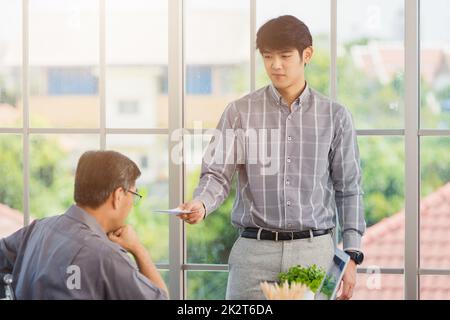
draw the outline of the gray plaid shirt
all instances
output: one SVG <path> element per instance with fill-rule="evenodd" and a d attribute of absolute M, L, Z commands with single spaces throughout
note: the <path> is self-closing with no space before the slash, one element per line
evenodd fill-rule
<path fill-rule="evenodd" d="M 216 135 L 212 138 L 203 158 L 200 182 L 194 193 L 194 199 L 203 201 L 208 215 L 219 207 L 229 194 L 233 176 L 237 171 L 237 185 L 236 196 L 232 212 L 232 224 L 238 228 L 253 227 L 276 231 L 287 231 L 327 229 L 336 227 L 336 212 L 343 232 L 343 249 L 361 250 L 361 238 L 365 231 L 365 224 L 361 182 L 361 171 L 357 139 L 351 115 L 346 108 L 313 90 L 308 85 L 298 99 L 292 104 L 292 111 L 275 88 L 269 85 L 229 104 L 223 114 L 216 130 Z"/>

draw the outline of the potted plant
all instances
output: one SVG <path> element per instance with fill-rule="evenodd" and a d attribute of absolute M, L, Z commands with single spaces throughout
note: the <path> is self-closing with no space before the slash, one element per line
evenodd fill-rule
<path fill-rule="evenodd" d="M 303 299 L 308 300 L 313 300 L 314 296 L 318 289 L 326 273 L 323 269 L 314 264 L 314 265 L 308 267 L 304 267 L 300 265 L 294 266 L 290 268 L 287 272 L 281 272 L 278 276 L 279 283 L 283 283 L 287 282 L 290 286 L 293 284 L 301 284 L 306 286 L 307 288 Z"/>

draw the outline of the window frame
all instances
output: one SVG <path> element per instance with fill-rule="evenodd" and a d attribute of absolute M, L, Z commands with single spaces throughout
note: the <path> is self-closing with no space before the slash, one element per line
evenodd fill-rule
<path fill-rule="evenodd" d="M 135 134 L 166 135 L 169 143 L 169 156 L 172 148 L 179 143 L 170 138 L 181 127 L 187 134 L 194 134 L 194 129 L 185 128 L 184 119 L 185 75 L 184 48 L 184 0 L 168 0 L 168 27 L 169 33 L 168 74 L 169 123 L 167 128 L 144 129 L 128 128 L 115 129 L 106 127 L 105 82 L 105 10 L 106 0 L 99 0 L 99 75 L 98 90 L 100 102 L 100 124 L 98 128 L 30 128 L 29 118 L 29 67 L 29 0 L 22 0 L 22 63 L 21 70 L 22 80 L 23 118 L 22 127 L 12 128 L 0 128 L 0 133 L 13 133 L 22 135 L 23 161 L 23 193 L 24 225 L 28 225 L 30 221 L 29 203 L 30 191 L 30 134 L 61 134 L 94 133 L 100 136 L 100 149 L 106 149 L 106 135 L 117 134 Z M 420 282 L 420 275 L 450 275 L 450 269 L 420 269 L 420 220 L 419 216 L 420 202 L 420 139 L 427 136 L 450 137 L 450 130 L 420 129 L 420 0 L 404 0 L 405 12 L 405 110 L 404 129 L 394 130 L 357 130 L 358 136 L 400 136 L 405 138 L 405 248 L 404 268 L 380 268 L 381 274 L 404 274 L 404 298 L 408 300 L 419 300 Z M 228 271 L 228 265 L 210 264 L 188 264 L 186 254 L 186 232 L 184 224 L 177 217 L 170 217 L 169 226 L 169 264 L 157 264 L 159 269 L 169 271 L 169 288 L 172 299 L 185 299 L 187 295 L 187 271 Z M 330 97 L 335 100 L 337 96 L 337 13 L 338 0 L 330 0 Z M 184 164 L 177 164 L 169 163 L 169 206 L 175 207 L 184 200 L 185 171 Z M 256 0 L 248 0 L 250 5 L 250 53 L 250 89 L 255 91 L 256 73 L 256 54 L 255 46 L 256 28 Z M 366 268 L 359 268 L 357 273 L 366 273 L 370 271 Z"/>

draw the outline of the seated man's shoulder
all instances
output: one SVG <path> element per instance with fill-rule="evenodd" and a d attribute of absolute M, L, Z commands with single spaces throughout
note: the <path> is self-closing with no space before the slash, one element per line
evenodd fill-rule
<path fill-rule="evenodd" d="M 127 251 L 115 243 L 106 238 L 102 238 L 95 235 L 90 235 L 84 239 L 84 243 L 78 255 L 77 259 L 83 259 L 88 260 L 93 264 L 95 260 L 97 265 L 102 265 L 106 267 L 123 266 L 134 269 L 136 268 L 128 255 Z M 110 263 L 113 262 L 113 265 Z"/>
<path fill-rule="evenodd" d="M 85 242 L 82 248 L 74 260 L 74 264 L 79 265 L 81 270 L 88 270 L 89 276 L 99 289 L 103 290 L 105 299 L 167 299 L 164 291 L 160 289 L 140 272 L 137 266 L 129 256 L 126 250 L 111 241 L 101 238 L 96 238 Z"/>

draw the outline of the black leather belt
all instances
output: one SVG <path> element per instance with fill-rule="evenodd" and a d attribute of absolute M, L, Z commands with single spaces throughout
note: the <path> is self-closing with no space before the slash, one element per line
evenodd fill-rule
<path fill-rule="evenodd" d="M 262 240 L 283 241 L 288 240 L 303 239 L 313 237 L 322 236 L 331 233 L 331 229 L 323 230 L 312 230 L 289 232 L 278 232 L 261 229 L 255 228 L 245 228 L 241 236 L 245 238 L 258 239 L 258 234 L 260 229 L 259 239 Z"/>

